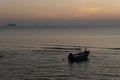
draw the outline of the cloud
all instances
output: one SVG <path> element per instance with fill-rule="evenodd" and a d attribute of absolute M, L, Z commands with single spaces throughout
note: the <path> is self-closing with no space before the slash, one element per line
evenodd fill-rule
<path fill-rule="evenodd" d="M 99 7 L 82 7 L 77 11 L 81 14 L 85 14 L 83 15 L 87 14 L 85 15 L 93 14 L 97 14 L 101 13 L 103 9 Z"/>

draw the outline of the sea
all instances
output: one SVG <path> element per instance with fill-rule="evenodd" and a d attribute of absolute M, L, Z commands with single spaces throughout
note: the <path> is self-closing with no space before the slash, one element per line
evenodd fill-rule
<path fill-rule="evenodd" d="M 0 26 L 0 80 L 120 80 L 120 31 L 120 26 L 111 25 L 109 26 L 101 25 L 99 26 L 95 25 L 91 26 L 77 25 L 31 25 L 29 26 Z M 87 61 L 77 62 L 70 63 L 67 58 L 67 57 L 69 53 L 74 53 L 80 52 L 75 49 L 79 48 L 80 46 L 84 52 L 84 50 L 85 46 L 90 52 L 90 54 Z"/>

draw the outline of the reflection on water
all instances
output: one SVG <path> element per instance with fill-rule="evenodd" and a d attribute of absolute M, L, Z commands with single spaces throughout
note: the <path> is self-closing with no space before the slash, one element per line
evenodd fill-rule
<path fill-rule="evenodd" d="M 57 45 L 61 44 L 66 45 L 70 45 L 68 44 L 75 46 L 73 45 L 81 46 L 85 46 L 102 47 L 119 48 L 120 48 L 120 42 L 119 44 L 120 38 L 119 34 L 116 35 L 115 33 L 119 33 L 119 27 L 114 27 L 114 26 L 108 29 L 107 28 L 107 27 L 104 29 L 105 26 L 102 26 L 101 29 L 90 26 L 88 27 L 76 25 L 76 26 L 69 25 L 63 26 L 57 26 L 53 25 L 55 26 L 37 26 L 39 27 L 31 26 L 24 26 L 10 27 L 0 26 L 0 49 L 10 49 L 14 50 L 19 49 L 25 50 L 38 49 L 39 51 L 40 47 L 44 47 L 44 45 Z M 87 32 L 86 30 L 87 27 Z"/>
<path fill-rule="evenodd" d="M 107 50 L 102 51 L 96 50 L 98 51 L 92 51 L 89 57 L 89 60 L 81 62 L 76 62 L 72 63 L 72 64 L 68 62 L 67 57 L 67 56 L 69 52 L 53 50 L 32 50 L 34 51 L 28 50 L 20 50 L 15 51 L 1 51 L 0 54 L 5 56 L 1 58 L 0 59 L 0 79 L 2 80 L 6 80 L 10 79 L 15 80 L 80 80 L 78 79 L 87 80 L 119 80 L 120 78 L 119 71 L 120 73 L 120 56 L 119 51 Z M 63 59 L 64 57 L 64 61 Z"/>
<path fill-rule="evenodd" d="M 30 28 L 29 30 L 19 27 L 16 31 L 16 28 L 7 30 L 9 29 L 0 30 L 0 76 L 0 80 L 119 80 L 120 78 L 120 53 L 119 49 L 120 47 L 119 40 L 120 42 L 120 37 L 118 36 L 96 36 L 95 34 L 92 36 L 86 35 L 82 35 L 80 34 L 78 29 L 77 35 L 69 31 L 68 31 L 67 35 L 66 33 L 59 34 L 56 30 L 56 32 L 47 30 L 48 34 L 43 31 L 39 30 L 39 28 L 37 29 Z M 93 48 L 88 48 L 91 52 L 89 58 L 89 60 L 81 62 L 68 63 L 67 56 L 69 52 L 76 53 L 76 47 L 74 46 L 86 46 L 95 47 Z M 111 49 L 104 49 L 94 48 L 96 47 L 103 47 L 113 48 Z M 72 45 L 70 46 L 63 46 L 65 45 Z"/>

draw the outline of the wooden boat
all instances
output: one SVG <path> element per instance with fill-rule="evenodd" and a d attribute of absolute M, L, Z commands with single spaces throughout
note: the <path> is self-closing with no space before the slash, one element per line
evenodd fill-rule
<path fill-rule="evenodd" d="M 69 53 L 68 57 L 68 61 L 80 61 L 87 60 L 90 52 L 89 50 L 88 52 L 86 47 L 85 51 L 81 52 L 75 54 Z"/>

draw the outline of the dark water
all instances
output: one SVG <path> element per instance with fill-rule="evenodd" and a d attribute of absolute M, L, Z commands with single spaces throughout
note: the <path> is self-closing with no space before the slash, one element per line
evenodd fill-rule
<path fill-rule="evenodd" d="M 81 33 L 77 34 L 77 37 L 74 33 L 76 32 L 73 32 L 74 35 L 73 35 L 69 33 L 62 33 L 65 31 L 54 30 L 54 32 L 51 30 L 46 30 L 41 32 L 41 29 L 37 28 L 30 29 L 24 28 L 14 28 L 10 29 L 6 28 L 1 28 L 0 37 L 0 80 L 120 80 L 120 50 L 107 49 L 91 48 L 88 49 L 91 51 L 88 61 L 79 62 L 69 63 L 67 59 L 67 55 L 71 52 L 77 53 L 76 49 L 75 51 L 73 46 L 77 46 L 81 45 L 85 46 L 102 47 L 108 47 L 113 48 L 120 47 L 120 42 L 119 44 L 120 39 L 119 35 L 115 35 L 109 36 L 111 35 L 104 36 L 98 35 L 96 36 L 95 34 L 91 36 L 92 35 L 87 34 L 81 35 Z M 61 47 L 64 49 L 52 49 L 49 47 Z M 72 47 L 68 46 L 63 46 L 66 45 L 72 45 Z M 68 32 L 70 32 L 69 29 Z"/>
<path fill-rule="evenodd" d="M 4 56 L 0 58 L 0 80 L 119 80 L 120 78 L 120 51 L 114 51 L 102 50 L 91 51 L 91 53 L 89 57 L 89 60 L 81 62 L 69 63 L 66 58 L 69 52 L 65 51 L 55 50 L 32 50 L 34 51 L 28 50 L 24 50 L 20 51 L 1 51 L 0 54 Z"/>

